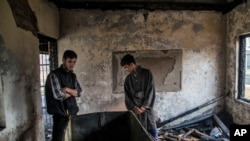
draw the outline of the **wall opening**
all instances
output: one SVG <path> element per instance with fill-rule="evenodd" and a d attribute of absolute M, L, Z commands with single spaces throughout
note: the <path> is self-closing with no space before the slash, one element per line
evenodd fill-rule
<path fill-rule="evenodd" d="M 238 60 L 239 62 L 238 79 L 238 99 L 244 100 L 245 101 L 250 102 L 250 34 L 245 34 L 247 35 L 242 35 L 240 36 L 239 45 L 240 45 L 239 52 L 239 56 Z"/>
<path fill-rule="evenodd" d="M 50 72 L 52 70 L 53 70 L 58 67 L 57 50 L 57 44 L 56 40 L 48 37 L 42 36 L 44 35 L 39 35 L 39 51 L 40 69 L 40 89 L 42 100 L 42 107 L 44 124 L 45 132 L 45 141 L 49 141 L 51 139 L 52 135 L 52 127 L 53 123 L 52 116 L 47 113 L 46 101 L 45 94 L 45 84 L 47 76 Z"/>
<path fill-rule="evenodd" d="M 123 56 L 128 53 L 129 53 L 135 57 L 136 61 L 137 64 L 142 66 L 142 67 L 150 69 L 153 75 L 156 91 L 160 92 L 164 91 L 165 92 L 173 92 L 180 91 L 181 89 L 181 83 L 182 61 L 182 50 L 178 49 L 173 49 L 175 50 L 167 50 L 147 51 L 119 52 L 113 52 L 112 64 L 113 70 L 112 74 L 113 78 L 113 93 L 123 93 L 123 86 L 126 75 L 123 69 L 120 65 L 120 61 Z"/>

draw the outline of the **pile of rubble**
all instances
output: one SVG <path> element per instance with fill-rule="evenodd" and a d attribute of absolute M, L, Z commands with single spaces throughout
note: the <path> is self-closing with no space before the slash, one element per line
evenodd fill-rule
<path fill-rule="evenodd" d="M 159 136 L 159 140 L 162 141 L 229 141 L 229 134 L 230 132 L 228 128 L 216 114 L 212 114 L 214 115 L 207 115 L 202 117 L 191 119 L 193 120 L 186 121 L 177 125 L 171 126 L 163 126 L 159 128 L 158 127 Z"/>

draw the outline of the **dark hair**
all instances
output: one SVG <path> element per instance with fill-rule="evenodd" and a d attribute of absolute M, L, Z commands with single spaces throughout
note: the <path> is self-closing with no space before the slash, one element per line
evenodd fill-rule
<path fill-rule="evenodd" d="M 132 63 L 136 64 L 136 62 L 133 56 L 129 54 L 127 54 L 124 56 L 123 57 L 121 60 L 120 65 L 122 66 L 126 65 L 130 65 Z"/>
<path fill-rule="evenodd" d="M 73 58 L 77 58 L 77 55 L 74 51 L 70 50 L 66 50 L 63 55 L 63 59 L 67 59 L 68 58 L 72 59 Z"/>

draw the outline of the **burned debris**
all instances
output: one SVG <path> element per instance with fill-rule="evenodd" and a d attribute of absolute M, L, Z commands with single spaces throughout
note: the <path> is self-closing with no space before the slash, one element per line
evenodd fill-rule
<path fill-rule="evenodd" d="M 233 119 L 232 117 L 227 111 L 223 110 L 219 113 L 217 114 L 215 113 L 202 115 L 192 119 L 193 120 L 188 120 L 176 125 L 167 126 L 169 125 L 167 124 L 181 117 L 183 117 L 200 109 L 218 101 L 225 98 L 229 94 L 222 96 L 211 100 L 199 106 L 185 112 L 175 117 L 166 120 L 159 123 L 157 123 L 159 140 L 162 141 L 229 141 L 230 135 L 229 126 L 233 124 Z"/>
<path fill-rule="evenodd" d="M 228 128 L 216 114 L 212 114 L 210 115 L 202 116 L 195 118 L 191 120 L 185 121 L 177 125 L 169 126 L 165 126 L 158 128 L 159 134 L 159 140 L 162 141 L 229 141 L 230 139 L 229 130 Z"/>

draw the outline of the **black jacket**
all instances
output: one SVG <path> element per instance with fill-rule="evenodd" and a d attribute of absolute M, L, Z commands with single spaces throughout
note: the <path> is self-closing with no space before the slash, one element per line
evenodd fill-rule
<path fill-rule="evenodd" d="M 80 86 L 78 82 L 77 83 L 76 75 L 72 72 L 67 72 L 61 65 L 61 67 L 51 72 L 47 77 L 46 83 L 45 86 L 45 92 L 47 107 L 47 111 L 48 113 L 56 116 L 67 117 L 71 115 L 76 115 L 79 110 L 78 106 L 77 105 L 75 97 L 73 97 L 73 96 L 66 99 L 59 100 L 54 98 L 53 94 L 51 77 L 50 77 L 52 73 L 56 76 L 58 80 L 61 87 L 61 88 L 68 87 L 72 89 L 76 89 L 76 84 L 78 84 L 79 88 L 78 92 L 80 93 L 82 91 Z"/>

